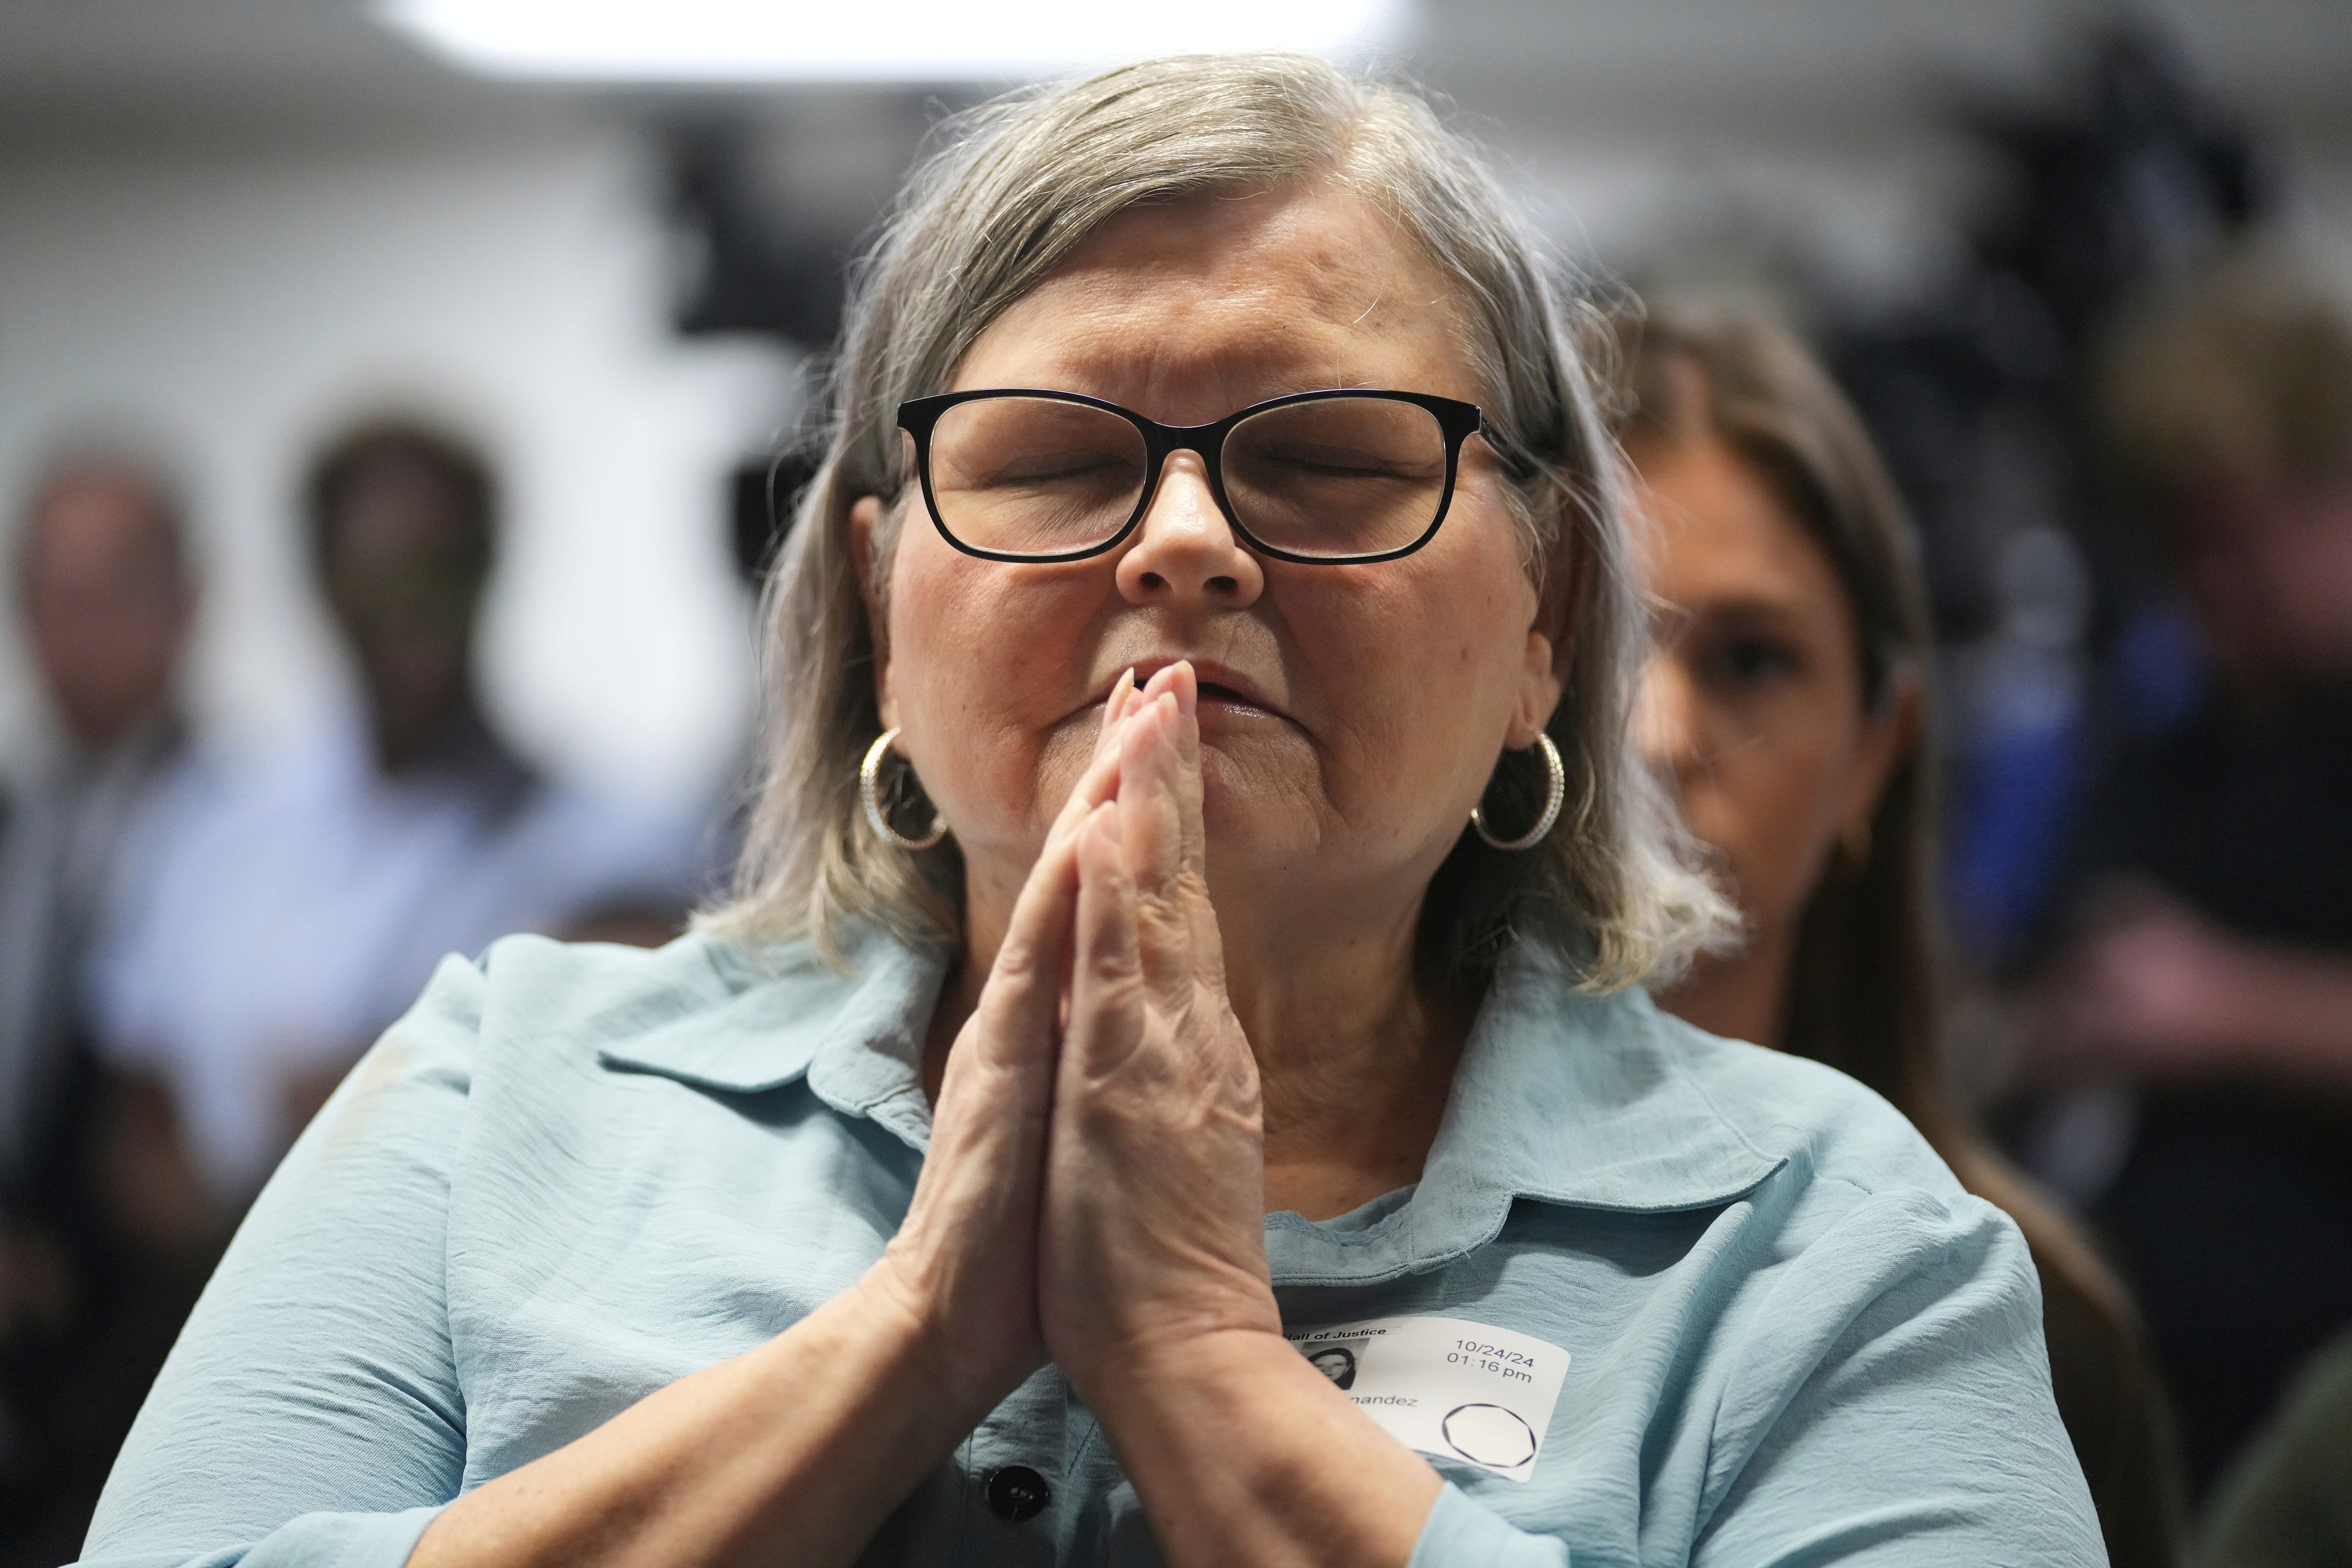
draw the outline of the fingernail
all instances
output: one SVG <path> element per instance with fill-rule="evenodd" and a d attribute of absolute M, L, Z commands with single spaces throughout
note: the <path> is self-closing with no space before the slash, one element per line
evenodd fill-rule
<path fill-rule="evenodd" d="M 1134 691 L 1134 669 L 1129 666 L 1115 684 L 1106 702 L 1103 718 L 1103 725 L 1105 733 L 1122 718 Z"/>
<path fill-rule="evenodd" d="M 1171 682 L 1171 690 L 1177 699 L 1180 714 L 1189 717 L 1196 711 L 1198 685 L 1197 673 L 1187 659 L 1171 668 L 1181 671 L 1181 675 Z"/>

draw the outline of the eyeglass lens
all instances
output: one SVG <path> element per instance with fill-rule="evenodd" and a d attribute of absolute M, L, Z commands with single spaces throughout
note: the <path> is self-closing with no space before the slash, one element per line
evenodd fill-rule
<path fill-rule="evenodd" d="M 1225 495 L 1242 529 L 1268 547 L 1296 554 L 1339 558 L 1375 554 L 1409 546 L 1434 522 L 1444 498 L 1448 440 L 1434 414 L 1412 404 L 1373 397 L 1336 397 L 1281 405 L 1252 416 L 1227 432 L 1220 455 Z M 1084 550 L 1112 539 L 1133 517 L 1150 472 L 1144 433 L 1116 412 L 1054 399 L 1012 396 L 960 403 L 942 414 L 931 436 L 929 479 L 940 522 L 968 546 L 1007 553 L 1048 555 Z"/>

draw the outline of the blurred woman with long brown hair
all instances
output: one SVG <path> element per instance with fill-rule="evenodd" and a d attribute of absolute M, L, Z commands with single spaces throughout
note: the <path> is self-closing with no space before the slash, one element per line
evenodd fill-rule
<path fill-rule="evenodd" d="M 1896 492 L 1860 422 L 1828 376 L 1790 336 L 1752 316 L 1671 310 L 1621 323 L 1619 435 L 1639 475 L 1651 590 L 1662 625 L 1637 722 L 1641 743 L 1675 788 L 1685 819 L 1740 907 L 1740 945 L 1704 955 L 1657 1000 L 1699 1026 L 1821 1060 L 1861 1080 L 1905 1111 L 1971 1191 L 2007 1210 L 2025 1235 L 2040 1274 L 2055 1393 L 2116 1564 L 2168 1563 L 2179 1558 L 2180 1505 L 2169 1426 L 2128 1296 L 2078 1228 L 1973 1131 L 1945 1092 L 1937 1065 L 1940 1011 L 1929 679 L 1933 640 L 1916 541 Z"/>

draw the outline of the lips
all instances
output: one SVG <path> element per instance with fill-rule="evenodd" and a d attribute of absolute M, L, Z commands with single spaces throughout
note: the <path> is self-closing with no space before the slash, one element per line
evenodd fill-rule
<path fill-rule="evenodd" d="M 1209 658 L 1191 658 L 1202 701 L 1256 710 L 1287 721 L 1290 716 L 1268 698 L 1263 688 L 1244 673 Z M 1132 666 L 1139 689 L 1160 670 L 1181 661 L 1183 656 L 1159 656 L 1134 660 Z M 1118 679 L 1116 672 L 1095 695 L 1096 703 L 1106 701 Z"/>

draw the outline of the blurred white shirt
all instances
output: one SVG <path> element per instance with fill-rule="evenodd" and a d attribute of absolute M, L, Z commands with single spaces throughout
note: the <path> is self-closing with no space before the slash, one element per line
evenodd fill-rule
<path fill-rule="evenodd" d="M 90 1006 L 103 1053 L 118 1066 L 152 1071 L 172 1089 L 191 1158 L 217 1194 L 242 1200 L 266 1177 L 286 1142 L 284 1089 L 289 1079 L 346 1066 L 409 1005 L 445 953 L 476 954 L 501 934 L 557 931 L 585 916 L 624 905 L 683 909 L 701 889 L 704 828 L 693 816 L 640 809 L 506 769 L 444 769 L 389 779 L 377 770 L 357 717 L 347 718 L 275 766 L 239 772 L 216 764 L 185 770 L 128 855 L 114 913 L 93 954 Z"/>

